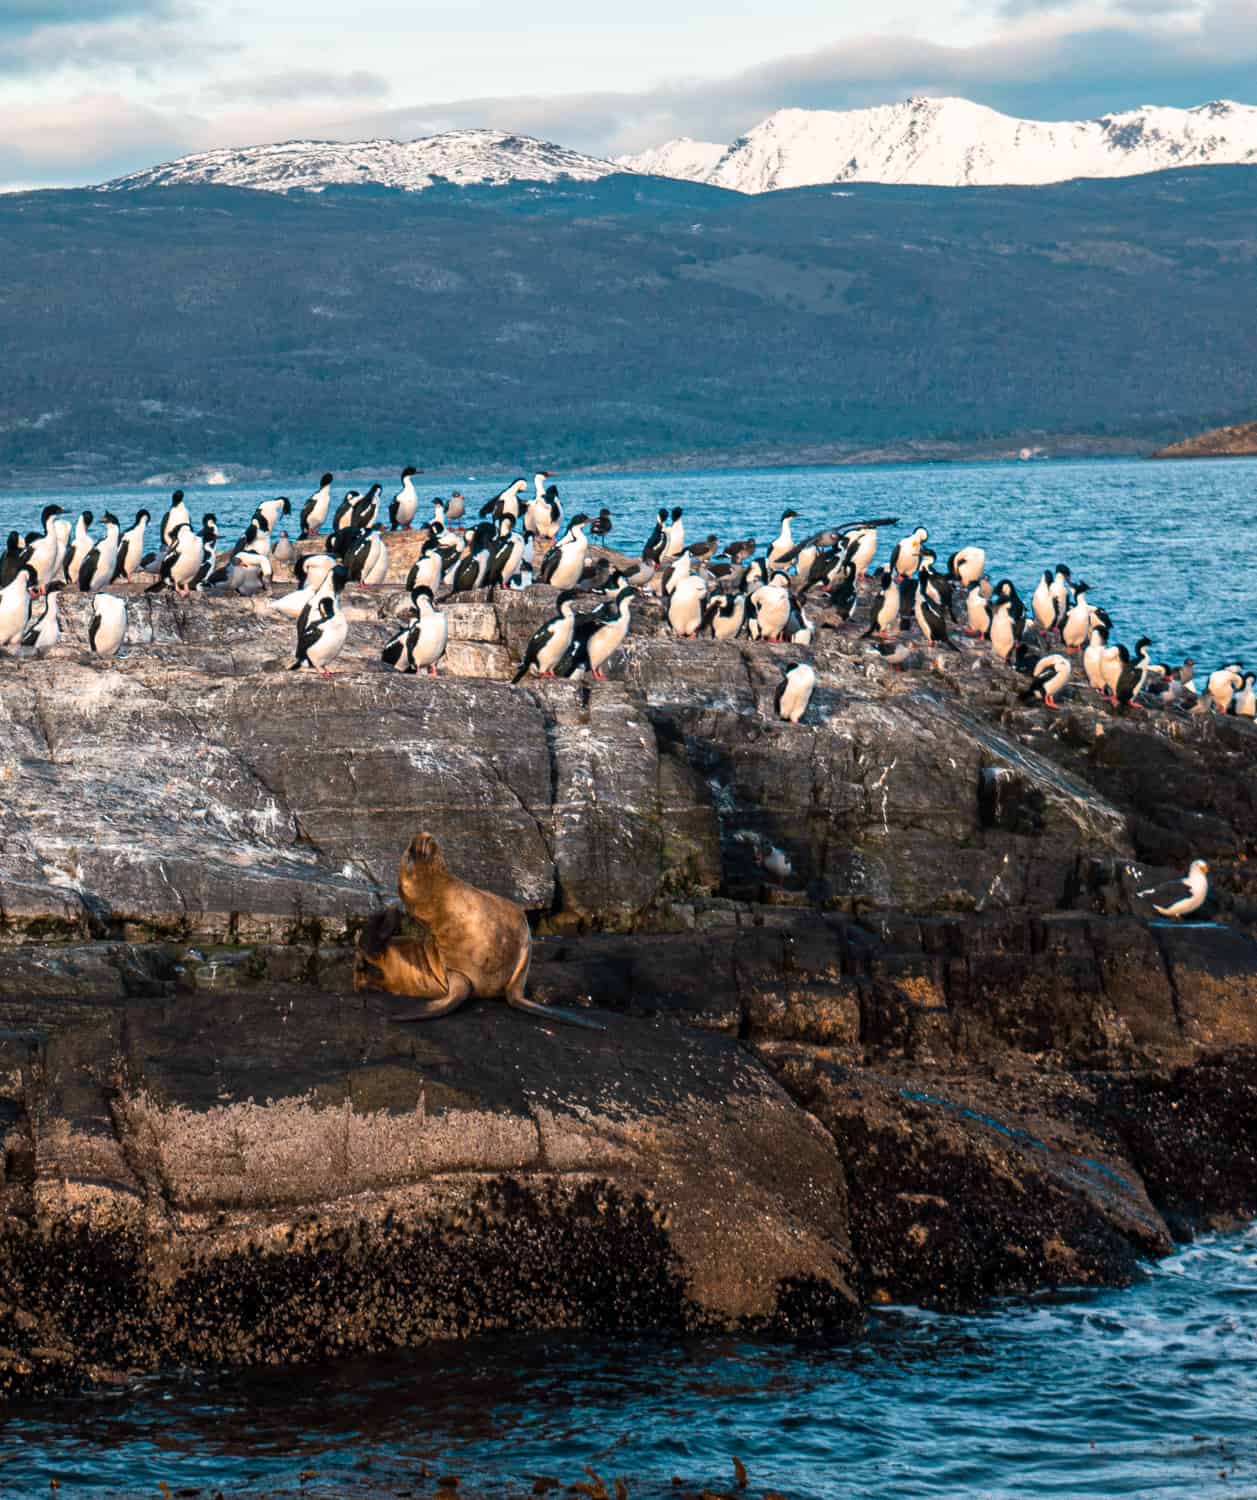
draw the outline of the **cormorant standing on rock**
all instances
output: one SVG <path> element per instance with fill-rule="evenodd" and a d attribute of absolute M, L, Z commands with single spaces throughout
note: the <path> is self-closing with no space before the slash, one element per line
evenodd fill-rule
<path fill-rule="evenodd" d="M 1059 708 L 1058 697 L 1068 682 L 1072 673 L 1072 667 L 1067 657 L 1057 654 L 1041 657 L 1033 668 L 1031 686 L 1021 695 L 1024 702 L 1036 696 L 1041 697 L 1046 706 L 1053 709 Z"/>
<path fill-rule="evenodd" d="M 805 661 L 788 666 L 774 694 L 774 705 L 779 718 L 797 725 L 806 713 L 815 687 L 816 677 L 814 669 Z"/>
<path fill-rule="evenodd" d="M 328 664 L 340 654 L 345 644 L 348 632 L 348 623 L 334 596 L 325 596 L 319 598 L 316 610 L 299 621 L 296 656 L 289 670 L 297 670 L 305 667 L 319 670 L 326 678 Z"/>
<path fill-rule="evenodd" d="M 511 682 L 517 685 L 531 669 L 544 678 L 553 676 L 557 664 L 570 643 L 573 635 L 575 602 L 581 591 L 577 589 L 568 589 L 559 595 L 556 605 L 556 612 L 537 629 L 529 640 L 519 667 Z"/>
<path fill-rule="evenodd" d="M 318 534 L 328 514 L 334 477 L 331 472 L 326 472 L 321 477 L 318 488 L 306 501 L 300 516 L 301 528 L 300 537 L 304 540 L 309 539 Z"/>

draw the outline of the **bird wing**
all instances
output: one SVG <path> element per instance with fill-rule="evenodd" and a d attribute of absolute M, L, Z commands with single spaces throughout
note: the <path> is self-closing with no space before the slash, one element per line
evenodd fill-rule
<path fill-rule="evenodd" d="M 20 645 L 28 647 L 33 646 L 37 644 L 39 633 L 48 611 L 48 607 L 46 603 L 44 608 L 36 619 L 29 620 L 27 628 L 20 638 Z"/>
<path fill-rule="evenodd" d="M 710 628 L 717 617 L 722 611 L 722 605 L 725 595 L 717 594 L 710 597 L 704 607 L 700 623 L 700 629 Z"/>
<path fill-rule="evenodd" d="M 561 617 L 553 617 L 544 622 L 534 633 L 530 639 L 526 648 L 523 660 L 524 664 L 531 665 L 536 659 L 540 652 L 549 641 L 558 622 Z"/>
<path fill-rule="evenodd" d="M 541 582 L 548 582 L 557 569 L 562 553 L 562 543 L 554 545 L 543 561 L 538 575 Z"/>
<path fill-rule="evenodd" d="M 581 663 L 583 657 L 587 660 L 587 645 L 590 633 L 581 635 L 574 631 L 573 636 L 554 667 L 555 675 L 562 678 L 570 677 Z"/>
<path fill-rule="evenodd" d="M 838 535 L 844 536 L 856 531 L 873 530 L 880 528 L 899 524 L 899 518 L 884 518 L 860 521 L 845 524 L 837 529 Z"/>
<path fill-rule="evenodd" d="M 571 644 L 578 646 L 587 644 L 592 638 L 612 617 L 603 613 L 605 606 L 600 606 L 596 610 L 577 616 L 574 624 Z"/>
<path fill-rule="evenodd" d="M 1192 889 L 1187 880 L 1177 879 L 1152 888 L 1138 892 L 1139 897 L 1149 899 L 1155 907 L 1167 907 L 1184 900 L 1191 899 Z"/>
<path fill-rule="evenodd" d="M 307 657 L 310 649 L 321 637 L 325 622 L 322 616 L 312 617 L 304 615 L 298 626 L 297 661 Z"/>

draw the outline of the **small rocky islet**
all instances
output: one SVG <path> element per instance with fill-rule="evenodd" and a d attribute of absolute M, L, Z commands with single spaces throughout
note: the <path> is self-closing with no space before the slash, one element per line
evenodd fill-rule
<path fill-rule="evenodd" d="M 450 636 L 440 679 L 383 672 L 378 655 L 410 603 L 401 587 L 416 543 L 391 536 L 389 584 L 343 591 L 351 643 L 330 677 L 291 672 L 293 626 L 265 601 L 125 590 L 130 646 L 110 663 L 79 654 L 88 600 L 61 595 L 68 643 L 43 660 L 0 660 L 0 1394 L 30 1395 L 162 1368 L 278 1364 L 504 1329 L 723 1331 L 835 1341 L 857 1332 L 865 1306 L 898 1299 L 947 1308 L 1058 1285 L 1122 1283 L 1184 1234 L 1257 1214 L 1257 881 L 1251 872 L 1257 779 L 1253 724 L 1220 715 L 1118 714 L 1076 678 L 1060 713 L 1022 701 L 1023 679 L 981 650 L 915 654 L 898 673 L 843 631 L 818 628 L 812 646 L 677 639 L 645 602 L 605 681 L 508 681 L 556 591 L 480 591 L 444 605 Z M 603 1033 L 559 1027 L 484 999 L 423 1027 L 396 1023 L 392 997 L 353 990 L 354 939 L 365 918 L 393 897 L 399 855 L 417 830 L 431 830 L 459 876 L 523 903 L 535 925 L 533 998 L 597 1011 Z M 1204 921 L 1154 921 L 1136 893 L 1199 856 L 1212 870 Z M 784 664 L 808 659 L 818 682 L 803 723 L 783 723 L 772 708 Z"/>

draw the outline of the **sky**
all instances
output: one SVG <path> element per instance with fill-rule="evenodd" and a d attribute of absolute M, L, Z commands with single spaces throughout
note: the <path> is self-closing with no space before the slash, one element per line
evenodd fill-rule
<path fill-rule="evenodd" d="M 604 157 L 635 151 L 680 135 L 727 143 L 780 107 L 853 108 L 924 95 L 959 95 L 1015 115 L 1044 119 L 1087 118 L 1144 104 L 1189 106 L 1220 97 L 1257 104 L 1257 0 L 855 0 L 688 0 L 640 0 L 614 7 L 582 0 L 275 0 L 251 5 L 225 0 L 0 0 L 0 188 L 87 184 L 197 150 L 306 137 L 349 140 L 373 136 L 411 138 L 455 127 L 486 126 L 536 135 Z"/>

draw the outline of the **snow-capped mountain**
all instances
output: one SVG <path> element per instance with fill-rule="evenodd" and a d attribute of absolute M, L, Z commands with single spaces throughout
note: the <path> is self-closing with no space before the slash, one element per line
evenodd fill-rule
<path fill-rule="evenodd" d="M 404 142 L 384 139 L 350 143 L 308 140 L 239 148 L 224 148 L 185 157 L 112 180 L 102 187 L 115 190 L 197 183 L 208 183 L 283 192 L 302 189 L 316 192 L 337 184 L 377 185 L 417 192 L 429 188 L 438 177 L 458 185 L 501 184 L 517 181 L 595 180 L 625 168 L 539 139 L 484 129 L 467 129 Z"/>
<path fill-rule="evenodd" d="M 348 143 L 308 140 L 213 150 L 129 174 L 101 185 L 112 190 L 206 182 L 273 191 L 320 190 L 335 184 L 368 184 L 419 192 L 441 179 L 457 185 L 595 180 L 623 170 L 705 183 L 746 193 L 847 181 L 953 186 L 1048 183 L 1079 177 L 1117 177 L 1182 166 L 1257 162 L 1257 107 L 1219 101 L 1184 110 L 1150 106 L 1085 122 L 1037 122 L 1009 117 L 961 98 L 918 98 L 887 106 L 850 111 L 778 110 L 730 146 L 684 138 L 611 162 L 535 138 L 486 129 L 458 130 L 406 142 L 382 139 Z"/>
<path fill-rule="evenodd" d="M 630 156 L 618 158 L 616 163 L 622 170 L 699 182 L 711 181 L 711 175 L 730 149 L 725 145 L 681 137 Z"/>
<path fill-rule="evenodd" d="M 1184 110 L 1151 106 L 1081 122 L 1041 122 L 1014 118 L 959 98 L 916 98 L 892 105 L 851 111 L 785 109 L 775 112 L 709 163 L 712 146 L 682 139 L 618 161 L 622 168 L 677 176 L 749 193 L 835 182 L 855 181 L 950 186 L 1047 183 L 1081 177 L 1119 177 L 1175 167 L 1230 163 L 1257 163 L 1257 108 L 1220 100 Z"/>

